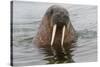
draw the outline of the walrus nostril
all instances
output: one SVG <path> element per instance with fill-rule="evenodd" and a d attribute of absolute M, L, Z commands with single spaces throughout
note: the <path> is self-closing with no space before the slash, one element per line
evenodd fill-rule
<path fill-rule="evenodd" d="M 55 24 L 56 24 L 60 27 L 62 27 L 62 26 L 67 24 L 68 23 L 70 19 L 69 18 L 66 14 L 62 14 L 56 13 L 57 14 L 53 14 L 53 17 L 52 15 L 51 19 L 54 25 Z"/>

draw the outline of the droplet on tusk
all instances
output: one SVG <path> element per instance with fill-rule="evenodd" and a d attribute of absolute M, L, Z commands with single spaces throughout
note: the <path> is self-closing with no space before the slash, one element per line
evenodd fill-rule
<path fill-rule="evenodd" d="M 57 26 L 56 23 L 53 27 L 52 35 L 51 42 L 51 46 L 52 46 L 54 41 L 56 30 Z"/>

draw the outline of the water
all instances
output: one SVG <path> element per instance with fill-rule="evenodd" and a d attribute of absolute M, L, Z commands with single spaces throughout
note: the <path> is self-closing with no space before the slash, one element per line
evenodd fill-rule
<path fill-rule="evenodd" d="M 38 28 L 41 21 L 41 19 L 48 7 L 49 7 L 54 4 L 41 3 L 29 2 L 25 2 L 15 1 L 13 7 L 13 62 L 14 66 L 18 66 L 33 65 L 49 64 L 64 63 L 75 62 L 73 63 L 82 62 L 93 62 L 97 61 L 97 6 L 82 5 L 64 4 L 59 4 L 66 8 L 69 12 L 71 21 L 74 27 L 77 32 L 78 36 L 78 39 L 76 43 L 76 47 L 69 50 L 68 59 L 59 60 L 55 60 L 54 57 L 47 52 L 47 53 L 38 48 L 36 48 L 32 42 L 33 39 L 36 34 Z"/>

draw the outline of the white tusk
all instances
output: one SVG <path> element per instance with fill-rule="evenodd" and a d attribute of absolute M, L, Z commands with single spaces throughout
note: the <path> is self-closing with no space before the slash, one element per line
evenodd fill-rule
<path fill-rule="evenodd" d="M 53 27 L 53 29 L 51 41 L 51 47 L 53 44 L 55 35 L 57 26 L 56 23 Z"/>
<path fill-rule="evenodd" d="M 65 33 L 65 26 L 64 25 L 62 31 L 62 35 L 61 44 L 63 48 L 64 37 Z"/>

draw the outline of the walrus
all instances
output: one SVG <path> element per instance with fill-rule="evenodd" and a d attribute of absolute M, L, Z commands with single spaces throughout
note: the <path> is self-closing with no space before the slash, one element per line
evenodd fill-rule
<path fill-rule="evenodd" d="M 40 48 L 46 48 L 48 49 L 52 47 L 54 51 L 58 54 L 62 52 L 63 52 L 67 51 L 71 46 L 72 48 L 72 44 L 75 43 L 76 39 L 76 33 L 75 29 L 74 29 L 72 24 L 71 23 L 68 11 L 64 8 L 58 5 L 54 5 L 50 7 L 49 7 L 44 15 L 42 19 L 42 21 L 40 25 L 37 33 L 35 37 L 34 38 L 34 43 Z"/>

